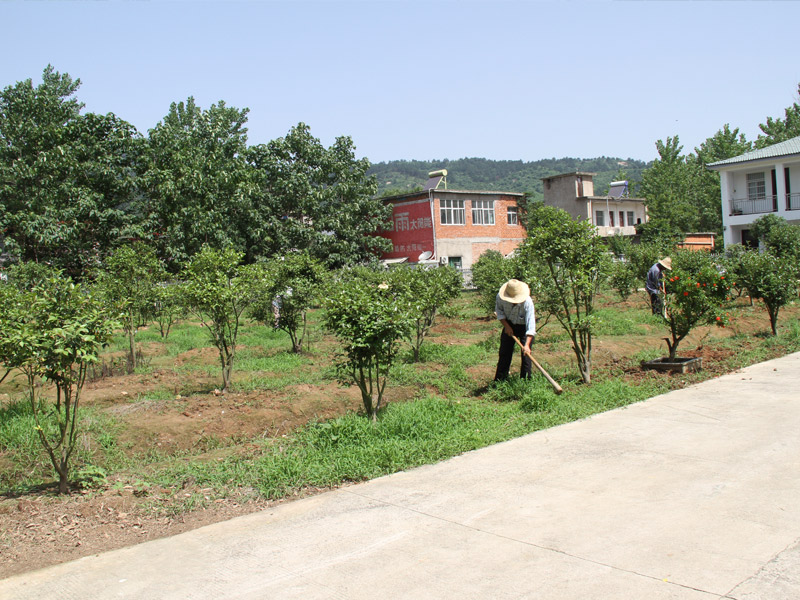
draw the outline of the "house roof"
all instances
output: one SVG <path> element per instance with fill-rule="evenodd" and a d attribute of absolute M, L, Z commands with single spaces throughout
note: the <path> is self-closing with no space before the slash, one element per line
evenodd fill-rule
<path fill-rule="evenodd" d="M 763 148 L 748 152 L 738 156 L 708 164 L 708 168 L 715 168 L 730 165 L 786 156 L 800 154 L 800 135 L 783 142 L 779 143 Z"/>
<path fill-rule="evenodd" d="M 497 191 L 477 190 L 434 189 L 430 190 L 420 190 L 381 198 L 382 202 L 402 200 L 413 197 L 428 197 L 430 192 L 437 196 L 448 195 L 484 195 L 522 197 L 526 194 L 519 192 L 511 192 Z"/>

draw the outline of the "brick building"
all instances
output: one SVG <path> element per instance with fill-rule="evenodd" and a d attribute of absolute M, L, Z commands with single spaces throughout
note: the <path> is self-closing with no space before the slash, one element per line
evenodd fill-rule
<path fill-rule="evenodd" d="M 526 232 L 518 220 L 518 201 L 523 197 L 522 193 L 451 190 L 446 189 L 446 170 L 431 172 L 429 181 L 422 191 L 388 197 L 383 200 L 393 208 L 393 229 L 380 234 L 392 241 L 393 249 L 382 256 L 383 260 L 407 260 L 412 263 L 429 260 L 450 265 L 468 271 L 483 252 L 490 249 L 499 251 L 504 255 L 511 253 L 526 237 Z"/>

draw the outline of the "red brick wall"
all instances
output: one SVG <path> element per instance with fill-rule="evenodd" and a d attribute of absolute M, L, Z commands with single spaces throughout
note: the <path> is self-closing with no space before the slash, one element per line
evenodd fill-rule
<path fill-rule="evenodd" d="M 513 251 L 528 235 L 521 225 L 509 225 L 507 217 L 508 206 L 517 206 L 518 195 L 459 192 L 442 193 L 434 190 L 432 221 L 437 245 L 446 240 L 462 240 L 470 249 L 466 256 L 464 266 L 467 267 L 488 249 L 496 250 L 506 255 Z M 423 231 L 411 231 L 404 217 L 397 216 L 410 211 L 411 221 L 428 201 L 428 191 L 392 200 L 395 216 L 395 230 L 382 234 L 393 241 L 394 251 L 384 254 L 383 258 L 397 258 L 408 255 L 413 263 L 421 250 L 430 250 L 427 243 L 420 244 L 419 236 Z M 440 198 L 464 200 L 465 210 L 465 225 L 441 225 Z M 472 200 L 494 200 L 495 225 L 475 225 L 472 221 Z M 484 238 L 497 238 L 497 241 L 488 241 Z"/>

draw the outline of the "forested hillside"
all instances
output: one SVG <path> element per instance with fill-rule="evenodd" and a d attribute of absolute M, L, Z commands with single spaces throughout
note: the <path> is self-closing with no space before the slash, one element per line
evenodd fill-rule
<path fill-rule="evenodd" d="M 398 160 L 373 164 L 368 173 L 376 175 L 379 195 L 389 195 L 407 192 L 423 186 L 430 171 L 441 169 L 448 169 L 447 183 L 449 189 L 529 192 L 534 199 L 542 196 L 542 177 L 578 171 L 597 173 L 595 179 L 595 194 L 601 195 L 607 193 L 610 181 L 626 179 L 635 185 L 639 181 L 647 164 L 641 160 L 604 157 L 588 159 L 565 158 L 557 159 L 546 159 L 530 162 L 476 158 L 466 158 L 455 160 L 434 160 L 428 161 Z"/>

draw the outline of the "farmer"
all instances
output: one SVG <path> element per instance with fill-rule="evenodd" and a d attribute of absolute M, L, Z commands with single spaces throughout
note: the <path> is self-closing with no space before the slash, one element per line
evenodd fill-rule
<path fill-rule="evenodd" d="M 508 377 L 516 343 L 512 336 L 517 337 L 523 345 L 525 350 L 522 355 L 520 378 L 531 378 L 532 363 L 530 357 L 530 348 L 536 332 L 534 307 L 530 294 L 529 286 L 525 283 L 514 278 L 502 285 L 496 297 L 496 311 L 497 319 L 503 324 L 495 381 L 503 380 Z"/>
<path fill-rule="evenodd" d="M 650 296 L 652 312 L 652 314 L 663 314 L 663 297 L 662 299 L 663 290 L 662 279 L 664 270 L 671 270 L 671 257 L 665 257 L 654 264 L 649 270 L 647 274 L 645 287 Z"/>

